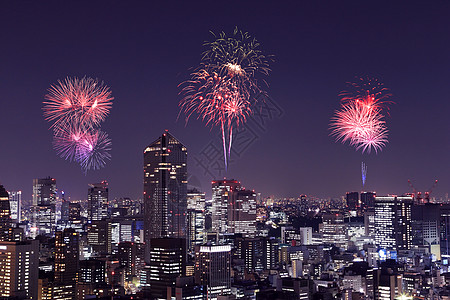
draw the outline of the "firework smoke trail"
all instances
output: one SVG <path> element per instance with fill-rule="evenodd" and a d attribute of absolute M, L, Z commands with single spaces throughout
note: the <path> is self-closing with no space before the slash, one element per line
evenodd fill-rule
<path fill-rule="evenodd" d="M 263 92 L 258 84 L 257 75 L 267 76 L 270 72 L 269 65 L 270 58 L 262 54 L 259 43 L 248 34 L 236 29 L 232 36 L 228 37 L 225 33 L 214 35 L 215 39 L 203 45 L 208 49 L 203 53 L 200 66 L 191 74 L 191 78 L 180 85 L 183 98 L 180 102 L 180 112 L 184 111 L 186 123 L 193 114 L 197 114 L 199 119 L 205 121 L 206 125 L 219 126 L 222 132 L 222 137 L 225 165 L 226 169 L 229 156 L 230 158 L 233 138 L 233 129 L 246 122 L 247 116 L 252 113 L 252 107 L 256 101 L 256 96 Z"/>
<path fill-rule="evenodd" d="M 53 146 L 60 157 L 70 161 L 75 161 L 79 163 L 86 173 L 88 169 L 99 169 L 105 165 L 105 160 L 110 158 L 109 150 L 110 152 L 111 141 L 107 136 L 107 134 L 98 130 L 100 123 L 104 121 L 112 105 L 113 98 L 108 87 L 94 79 L 85 77 L 81 79 L 68 77 L 63 81 L 58 81 L 58 84 L 52 85 L 49 89 L 44 102 L 44 116 L 52 125 L 49 127 L 53 129 L 54 135 Z"/>
<path fill-rule="evenodd" d="M 362 179 L 363 187 L 364 187 L 366 180 L 367 171 L 367 167 L 363 161 L 361 165 Z"/>
<path fill-rule="evenodd" d="M 345 91 L 340 94 L 342 103 L 340 110 L 336 111 L 330 123 L 331 135 L 336 137 L 336 141 L 347 142 L 358 150 L 370 153 L 372 149 L 377 152 L 383 148 L 388 141 L 387 137 L 388 133 L 382 110 L 386 108 L 386 104 L 392 102 L 387 100 L 391 95 L 385 87 L 375 79 L 371 80 L 360 79 L 357 83 L 348 84 L 354 91 Z"/>

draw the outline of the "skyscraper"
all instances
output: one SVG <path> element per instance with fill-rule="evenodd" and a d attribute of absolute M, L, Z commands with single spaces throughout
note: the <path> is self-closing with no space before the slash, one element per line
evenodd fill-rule
<path fill-rule="evenodd" d="M 38 285 L 38 271 L 39 249 L 39 243 L 36 239 L 31 241 L 19 242 L 0 242 L 0 297 L 8 298 L 9 297 L 16 297 L 19 299 L 37 299 Z"/>
<path fill-rule="evenodd" d="M 205 193 L 200 192 L 196 189 L 187 191 L 187 236 L 188 248 L 190 252 L 194 252 L 194 246 L 197 244 L 202 244 L 206 235 L 205 228 Z"/>
<path fill-rule="evenodd" d="M 10 191 L 9 194 L 9 198 L 11 213 L 11 219 L 16 222 L 20 222 L 21 220 L 21 212 L 22 206 L 21 191 Z"/>
<path fill-rule="evenodd" d="M 195 283 L 201 285 L 206 286 L 207 292 L 207 299 L 216 299 L 218 295 L 226 295 L 231 293 L 231 245 L 204 246 L 196 245 L 195 262 Z"/>
<path fill-rule="evenodd" d="M 176 278 L 180 276 L 184 276 L 184 271 L 186 264 L 186 240 L 179 238 L 157 238 L 151 240 L 150 257 L 150 284 L 152 296 L 157 299 L 167 299 L 167 289 L 170 287 L 175 288 Z"/>
<path fill-rule="evenodd" d="M 186 198 L 187 190 L 187 148 L 167 131 L 165 131 L 162 135 L 147 147 L 144 149 L 144 206 L 145 244 L 150 245 L 151 239 L 165 237 L 186 238 L 186 216 L 187 202 Z"/>
<path fill-rule="evenodd" d="M 55 274 L 55 281 L 59 283 L 69 284 L 71 283 L 75 283 L 77 279 L 77 275 L 79 260 L 79 234 L 72 228 L 67 228 L 62 231 L 57 231 L 55 238 L 55 264 L 54 268 Z"/>
<path fill-rule="evenodd" d="M 33 213 L 33 227 L 35 234 L 53 235 L 55 229 L 56 217 L 56 212 L 55 208 L 56 200 L 56 194 L 57 190 L 56 185 L 56 179 L 49 177 L 41 179 L 33 179 L 33 193 L 32 197 L 33 201 L 33 205 L 32 209 Z"/>
<path fill-rule="evenodd" d="M 254 237 L 256 232 L 256 193 L 253 191 L 241 189 L 242 190 L 233 191 L 232 193 L 231 202 L 228 206 L 228 233 L 237 233 L 241 234 L 245 237 Z"/>
<path fill-rule="evenodd" d="M 32 197 L 33 201 L 33 205 L 50 205 L 56 203 L 56 194 L 57 190 L 56 185 L 56 179 L 49 177 L 41 179 L 33 179 L 33 193 Z"/>
<path fill-rule="evenodd" d="M 96 221 L 108 218 L 108 185 L 107 181 L 102 181 L 101 183 L 89 184 L 88 195 L 88 209 L 89 221 Z"/>
<path fill-rule="evenodd" d="M 413 204 L 413 197 L 409 196 L 385 196 L 381 197 L 377 196 L 375 199 L 375 243 L 379 248 L 395 250 L 408 250 L 412 245 L 411 208 Z"/>
<path fill-rule="evenodd" d="M 3 241 L 8 241 L 9 239 L 10 216 L 10 212 L 9 195 L 5 188 L 1 185 L 0 186 L 0 240 Z"/>
<path fill-rule="evenodd" d="M 359 193 L 357 192 L 347 192 L 346 195 L 346 200 L 349 210 L 356 210 L 359 206 Z"/>
<path fill-rule="evenodd" d="M 223 180 L 218 180 L 212 181 L 212 196 L 213 200 L 212 209 L 212 230 L 215 232 L 222 233 L 227 232 L 228 228 L 228 207 L 231 202 L 232 191 L 236 191 L 241 188 L 241 184 L 236 180 L 229 180 L 225 179 Z"/>

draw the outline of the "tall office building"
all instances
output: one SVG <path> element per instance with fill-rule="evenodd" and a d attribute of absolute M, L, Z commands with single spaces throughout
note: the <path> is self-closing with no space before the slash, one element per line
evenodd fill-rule
<path fill-rule="evenodd" d="M 188 250 L 193 253 L 195 245 L 204 243 L 204 240 L 206 236 L 205 221 L 206 212 L 205 211 L 206 208 L 205 193 L 199 191 L 195 189 L 191 190 L 188 190 L 187 195 L 187 236 Z"/>
<path fill-rule="evenodd" d="M 214 232 L 223 233 L 227 232 L 228 228 L 228 207 L 231 202 L 232 191 L 240 190 L 241 186 L 240 182 L 236 180 L 229 180 L 225 179 L 223 180 L 218 180 L 212 181 L 212 197 L 213 201 L 212 206 L 212 229 Z"/>
<path fill-rule="evenodd" d="M 19 242 L 0 242 L 0 297 L 2 298 L 17 297 L 17 299 L 37 299 L 38 291 L 38 273 L 39 251 L 39 243 L 36 239 L 31 241 Z"/>
<path fill-rule="evenodd" d="M 57 231 L 55 238 L 55 263 L 54 267 L 55 277 L 55 282 L 67 284 L 74 283 L 77 281 L 77 273 L 79 265 L 79 235 L 73 228 L 67 228 L 62 231 Z"/>
<path fill-rule="evenodd" d="M 92 247 L 93 251 L 99 254 L 107 254 L 112 252 L 112 224 L 107 220 L 103 220 L 99 221 L 93 221 L 87 225 L 87 240 L 88 244 Z"/>
<path fill-rule="evenodd" d="M 108 185 L 107 181 L 102 181 L 101 183 L 89 184 L 88 195 L 88 211 L 89 221 L 96 221 L 108 218 Z"/>
<path fill-rule="evenodd" d="M 176 278 L 180 276 L 184 276 L 184 272 L 186 264 L 186 240 L 179 238 L 157 238 L 151 240 L 150 249 L 150 287 L 152 296 L 157 299 L 167 299 L 167 291 L 169 287 L 175 288 Z"/>
<path fill-rule="evenodd" d="M 440 249 L 441 255 L 443 255 L 450 256 L 450 205 L 447 204 L 442 206 L 440 210 Z"/>
<path fill-rule="evenodd" d="M 41 179 L 33 179 L 33 191 L 32 198 L 33 202 L 32 211 L 33 216 L 32 219 L 34 234 L 50 235 L 49 236 L 54 234 L 56 223 L 56 194 L 57 190 L 56 185 L 56 179 L 49 177 Z"/>
<path fill-rule="evenodd" d="M 145 243 L 149 246 L 151 239 L 165 237 L 186 238 L 187 180 L 187 148 L 167 131 L 165 131 L 162 135 L 147 147 L 144 149 L 144 221 L 145 229 L 144 234 Z"/>
<path fill-rule="evenodd" d="M 11 219 L 15 222 L 20 222 L 21 220 L 22 198 L 21 196 L 22 192 L 20 191 L 9 191 L 9 198 L 11 214 Z"/>
<path fill-rule="evenodd" d="M 9 239 L 10 217 L 10 210 L 9 195 L 5 188 L 1 185 L 0 186 L 0 240 L 3 241 L 8 241 Z"/>
<path fill-rule="evenodd" d="M 187 211 L 187 236 L 188 250 L 193 253 L 195 245 L 204 243 L 206 238 L 205 223 L 205 213 L 203 210 L 189 209 Z"/>
<path fill-rule="evenodd" d="M 33 192 L 32 197 L 33 201 L 33 205 L 48 205 L 56 203 L 56 194 L 57 190 L 56 183 L 56 179 L 49 177 L 41 179 L 33 179 Z"/>
<path fill-rule="evenodd" d="M 241 190 L 233 191 L 232 194 L 231 201 L 228 206 L 228 233 L 236 233 L 241 234 L 245 237 L 255 237 L 256 229 L 256 194 L 254 191 L 246 190 Z"/>
<path fill-rule="evenodd" d="M 373 209 L 374 207 L 375 200 L 376 194 L 375 192 L 361 192 L 361 193 L 360 197 L 362 210 L 365 211 Z"/>
<path fill-rule="evenodd" d="M 231 245 L 202 246 L 196 246 L 195 261 L 195 283 L 206 287 L 206 299 L 217 299 L 217 296 L 222 295 L 226 295 L 231 293 Z"/>
<path fill-rule="evenodd" d="M 383 249 L 400 250 L 406 250 L 411 248 L 412 244 L 411 210 L 413 203 L 413 197 L 409 196 L 382 196 L 384 197 L 377 196 L 375 199 L 375 214 L 374 218 L 375 224 L 375 242 L 376 246 Z"/>
<path fill-rule="evenodd" d="M 441 228 L 441 210 L 449 206 L 438 204 L 426 203 L 422 205 L 414 205 L 412 208 L 412 245 L 427 246 L 431 254 L 435 255 L 437 260 L 441 260 L 440 242 Z"/>
<path fill-rule="evenodd" d="M 346 195 L 346 200 L 347 206 L 349 209 L 350 210 L 355 210 L 360 206 L 359 203 L 359 193 L 357 192 L 347 192 Z"/>

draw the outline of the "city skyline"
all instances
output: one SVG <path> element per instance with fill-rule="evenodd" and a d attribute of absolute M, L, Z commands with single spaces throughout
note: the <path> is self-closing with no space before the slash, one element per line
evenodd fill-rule
<path fill-rule="evenodd" d="M 444 198 L 449 191 L 450 177 L 448 172 L 450 143 L 447 115 L 450 110 L 448 84 L 450 80 L 448 51 L 450 43 L 445 24 L 449 3 L 428 7 L 412 4 L 389 4 L 385 7 L 366 4 L 290 4 L 275 6 L 271 2 L 241 3 L 237 12 L 228 5 L 217 3 L 207 9 L 200 3 L 176 4 L 113 4 L 107 14 L 101 2 L 91 5 L 87 11 L 82 4 L 8 4 L 3 5 L 5 14 L 0 23 L 7 30 L 4 35 L 5 46 L 0 52 L 5 59 L 0 83 L 2 111 L 0 122 L 3 144 L 0 154 L 0 183 L 9 191 L 22 191 L 23 202 L 31 201 L 32 179 L 50 176 L 58 181 L 58 192 L 64 190 L 70 200 L 87 199 L 88 184 L 105 180 L 109 183 L 110 199 L 122 197 L 142 198 L 142 150 L 166 128 L 188 148 L 188 183 L 209 194 L 211 179 L 236 178 L 265 196 L 294 197 L 305 194 L 324 198 L 342 196 L 347 192 L 363 190 L 361 179 L 361 162 L 367 166 L 367 179 L 364 189 L 382 195 L 412 192 L 407 181 L 411 180 L 418 190 L 426 191 L 438 179 L 438 184 L 430 197 Z M 210 31 L 231 33 L 236 26 L 257 38 L 265 52 L 274 55 L 267 91 L 279 111 L 276 117 L 266 119 L 263 127 L 249 121 L 249 130 L 254 133 L 244 140 L 248 147 L 241 149 L 230 164 L 227 172 L 211 178 L 198 164 L 197 160 L 210 143 L 219 139 L 217 132 L 194 119 L 185 125 L 184 118 L 177 119 L 180 99 L 178 84 L 188 79 L 191 68 L 196 66 L 201 56 L 204 41 L 211 39 Z M 103 126 L 112 139 L 112 158 L 103 169 L 84 174 L 78 165 L 62 160 L 52 148 L 52 133 L 42 114 L 42 102 L 49 86 L 69 76 L 98 78 L 110 87 L 114 98 L 110 115 Z M 340 105 L 338 95 L 355 76 L 371 76 L 379 78 L 393 92 L 392 103 L 386 120 L 389 131 L 389 142 L 380 153 L 361 154 L 347 145 L 339 144 L 330 136 L 329 121 Z M 201 8 L 215 15 L 201 14 Z"/>

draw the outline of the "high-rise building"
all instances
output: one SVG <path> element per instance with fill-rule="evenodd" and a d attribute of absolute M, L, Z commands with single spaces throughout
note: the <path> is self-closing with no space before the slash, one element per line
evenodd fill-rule
<path fill-rule="evenodd" d="M 406 250 L 411 248 L 412 244 L 411 210 L 413 203 L 413 197 L 409 196 L 377 196 L 375 199 L 375 214 L 374 218 L 375 224 L 375 242 L 376 246 L 383 249 L 400 250 Z"/>
<path fill-rule="evenodd" d="M 159 138 L 145 148 L 144 153 L 144 207 L 145 243 L 149 246 L 151 239 L 165 237 L 182 238 L 186 238 L 187 180 L 187 148 L 167 131 L 165 131 Z"/>
<path fill-rule="evenodd" d="M 205 193 L 199 191 L 195 189 L 191 189 L 187 191 L 187 209 L 190 209 L 202 211 L 205 210 L 206 203 L 205 198 Z"/>
<path fill-rule="evenodd" d="M 81 207 L 80 203 L 69 202 L 69 221 L 73 222 L 75 221 L 79 221 L 81 218 Z"/>
<path fill-rule="evenodd" d="M 199 191 L 195 189 L 191 190 L 188 190 L 187 195 L 187 236 L 188 250 L 193 253 L 195 245 L 204 243 L 206 235 L 205 220 L 206 213 L 205 210 L 206 206 L 205 201 L 205 193 Z"/>
<path fill-rule="evenodd" d="M 346 195 L 346 200 L 347 206 L 349 209 L 350 210 L 356 210 L 359 206 L 359 193 L 357 192 L 347 192 Z"/>
<path fill-rule="evenodd" d="M 56 185 L 56 179 L 49 177 L 41 179 L 33 179 L 33 193 L 32 197 L 33 201 L 32 205 L 48 205 L 56 203 L 56 194 L 57 190 Z"/>
<path fill-rule="evenodd" d="M 435 255 L 437 260 L 441 260 L 440 238 L 441 232 L 441 210 L 449 206 L 430 203 L 424 203 L 426 204 L 412 206 L 412 241 L 413 245 L 423 246 L 427 246 L 431 254 Z"/>
<path fill-rule="evenodd" d="M 446 204 L 448 205 L 443 205 L 440 210 L 440 249 L 441 255 L 445 255 L 450 256 L 450 205 Z"/>
<path fill-rule="evenodd" d="M 89 245 L 92 246 L 93 251 L 100 254 L 106 254 L 112 252 L 112 236 L 111 223 L 107 220 L 102 220 L 100 221 L 92 221 L 87 227 L 87 240 Z"/>
<path fill-rule="evenodd" d="M 217 299 L 217 295 L 226 295 L 231 293 L 231 245 L 202 246 L 196 246 L 195 261 L 195 283 L 206 287 L 207 299 Z"/>
<path fill-rule="evenodd" d="M 312 227 L 300 227 L 299 230 L 300 238 L 302 246 L 303 245 L 312 245 Z"/>
<path fill-rule="evenodd" d="M 117 257 L 121 266 L 124 266 L 125 270 L 125 275 L 126 279 L 131 281 L 132 277 L 136 274 L 136 268 L 135 270 L 136 263 L 137 251 L 136 244 L 132 242 L 128 241 L 124 242 L 122 242 L 118 244 L 118 246 Z"/>
<path fill-rule="evenodd" d="M 333 244 L 339 247 L 346 249 L 347 245 L 346 230 L 346 226 L 344 222 L 343 215 L 339 214 L 324 214 L 322 217 L 323 224 L 322 222 L 319 226 L 319 232 L 323 233 L 323 243 Z"/>
<path fill-rule="evenodd" d="M 151 240 L 150 247 L 150 287 L 152 296 L 157 299 L 167 299 L 167 289 L 170 287 L 175 289 L 176 278 L 180 276 L 184 276 L 184 272 L 186 264 L 186 240 L 179 238 L 157 238 Z"/>
<path fill-rule="evenodd" d="M 20 191 L 9 191 L 9 198 L 11 213 L 11 219 L 15 222 L 20 222 L 21 220 L 22 199 L 21 195 L 23 193 Z"/>
<path fill-rule="evenodd" d="M 32 211 L 33 235 L 39 234 L 44 235 L 52 236 L 54 234 L 56 223 L 56 194 L 57 190 L 56 185 L 56 179 L 49 177 L 41 179 L 33 179 L 33 193 L 32 197 L 33 201 Z"/>
<path fill-rule="evenodd" d="M 228 233 L 232 233 L 241 234 L 245 237 L 255 237 L 256 231 L 256 193 L 253 191 L 241 189 L 241 190 L 232 191 L 231 201 L 228 206 L 228 227 Z"/>
<path fill-rule="evenodd" d="M 232 199 L 231 198 L 232 191 L 236 191 L 241 188 L 241 184 L 236 180 L 229 180 L 226 179 L 222 180 L 218 180 L 212 181 L 212 197 L 213 201 L 212 206 L 212 228 L 213 232 L 223 233 L 227 232 L 228 228 L 228 207 Z"/>
<path fill-rule="evenodd" d="M 81 260 L 79 263 L 79 277 L 78 281 L 84 283 L 100 283 L 105 282 L 105 277 L 106 271 L 105 262 L 101 260 L 93 259 L 87 260 Z"/>
<path fill-rule="evenodd" d="M 361 192 L 361 193 L 360 197 L 362 210 L 365 211 L 373 209 L 374 207 L 375 200 L 376 194 L 375 192 Z"/>
<path fill-rule="evenodd" d="M 77 275 L 79 264 L 79 235 L 73 228 L 67 228 L 62 231 L 57 231 L 55 237 L 55 263 L 54 267 L 55 277 L 55 282 L 67 284 L 75 283 L 77 280 Z"/>
<path fill-rule="evenodd" d="M 239 233 L 246 237 L 254 237 L 256 232 L 256 200 L 257 194 L 253 191 L 243 189 L 239 181 L 223 179 L 223 180 L 216 180 L 212 182 L 212 196 L 213 200 L 212 205 L 212 231 L 219 233 Z"/>
<path fill-rule="evenodd" d="M 88 211 L 89 221 L 96 221 L 108 218 L 108 185 L 107 181 L 102 181 L 101 183 L 89 184 L 88 195 Z"/>
<path fill-rule="evenodd" d="M 39 243 L 36 239 L 31 241 L 19 242 L 0 242 L 0 297 L 2 298 L 17 297 L 17 299 L 37 299 L 38 293 L 38 273 L 39 251 Z"/>
<path fill-rule="evenodd" d="M 0 186 L 0 240 L 3 241 L 8 241 L 9 239 L 9 231 L 11 218 L 10 210 L 9 195 L 5 188 L 1 185 Z"/>
<path fill-rule="evenodd" d="M 193 253 L 195 245 L 204 243 L 206 238 L 205 225 L 205 213 L 203 210 L 189 209 L 187 211 L 187 236 L 188 250 Z"/>

